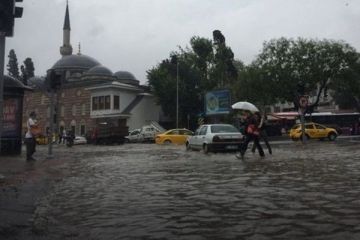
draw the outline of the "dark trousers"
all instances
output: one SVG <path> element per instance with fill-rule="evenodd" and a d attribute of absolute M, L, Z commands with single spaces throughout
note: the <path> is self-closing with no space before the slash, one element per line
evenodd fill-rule
<path fill-rule="evenodd" d="M 30 159 L 35 151 L 36 151 L 36 143 L 35 138 L 25 138 L 26 149 L 26 153 L 27 159 Z"/>
<path fill-rule="evenodd" d="M 254 145 L 258 150 L 259 152 L 259 155 L 263 157 L 265 155 L 263 150 L 259 142 L 259 137 L 255 135 L 249 134 L 247 135 L 246 136 L 245 141 L 241 144 L 240 149 L 240 150 L 242 157 L 245 153 L 248 147 L 248 145 L 252 140 Z"/>
<path fill-rule="evenodd" d="M 268 140 L 268 138 L 267 134 L 265 130 L 261 130 L 260 133 L 259 140 L 261 140 L 262 139 L 267 147 L 268 150 L 270 154 L 272 154 L 272 150 Z M 252 152 L 255 152 L 256 147 L 255 143 L 252 148 Z"/>

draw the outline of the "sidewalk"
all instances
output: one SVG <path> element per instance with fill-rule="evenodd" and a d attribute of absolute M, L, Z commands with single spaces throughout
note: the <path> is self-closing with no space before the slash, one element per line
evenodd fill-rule
<path fill-rule="evenodd" d="M 25 160 L 25 153 L 24 148 L 21 155 L 7 156 L 0 156 L 0 213 L 1 217 L 0 226 L 0 239 L 4 238 L 8 239 L 16 233 L 22 232 L 22 234 L 25 234 L 32 229 L 34 229 L 32 225 L 34 212 L 37 206 L 37 201 L 49 188 L 51 179 L 49 176 L 56 172 L 56 166 L 63 164 L 63 162 L 55 159 L 47 159 L 45 148 L 41 147 L 37 147 L 37 153 L 33 156 L 38 160 L 29 162 Z"/>

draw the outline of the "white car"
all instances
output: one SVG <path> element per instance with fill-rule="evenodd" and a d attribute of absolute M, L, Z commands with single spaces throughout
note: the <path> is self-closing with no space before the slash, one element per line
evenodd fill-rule
<path fill-rule="evenodd" d="M 87 144 L 87 141 L 85 137 L 81 136 L 75 136 L 74 141 L 74 145 L 85 144 Z"/>
<path fill-rule="evenodd" d="M 240 145 L 243 141 L 243 136 L 236 127 L 230 124 L 208 124 L 200 126 L 196 131 L 194 135 L 189 137 L 186 142 L 186 149 L 188 150 L 193 149 L 197 150 L 201 150 L 205 153 L 211 152 L 230 151 L 235 151 L 239 150 Z"/>
<path fill-rule="evenodd" d="M 130 131 L 128 136 L 125 137 L 125 142 L 129 143 L 132 142 L 141 142 L 143 139 L 141 133 L 141 129 L 135 129 L 131 131 Z"/>

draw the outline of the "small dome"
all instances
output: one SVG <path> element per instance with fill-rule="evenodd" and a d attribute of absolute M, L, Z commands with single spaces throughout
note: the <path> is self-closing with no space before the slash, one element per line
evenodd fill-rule
<path fill-rule="evenodd" d="M 96 75 L 109 76 L 113 76 L 113 74 L 111 70 L 106 67 L 105 67 L 101 65 L 96 65 L 98 66 L 93 67 L 85 73 L 88 75 Z"/>
<path fill-rule="evenodd" d="M 136 80 L 135 76 L 131 73 L 126 71 L 118 71 L 114 73 L 114 77 L 115 75 L 118 79 L 123 80 Z"/>
<path fill-rule="evenodd" d="M 100 63 L 96 60 L 88 56 L 84 55 L 68 55 L 70 56 L 65 56 L 63 57 L 55 63 L 52 67 L 52 69 L 61 69 L 74 68 L 89 69 L 95 66 L 100 65 Z"/>
<path fill-rule="evenodd" d="M 125 71 L 118 71 L 114 73 L 114 75 L 119 81 L 120 82 L 133 85 L 139 85 L 139 82 L 132 73 Z"/>

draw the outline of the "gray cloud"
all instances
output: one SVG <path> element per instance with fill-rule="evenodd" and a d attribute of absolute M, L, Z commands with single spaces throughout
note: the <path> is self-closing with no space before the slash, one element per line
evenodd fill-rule
<path fill-rule="evenodd" d="M 195 35 L 210 38 L 214 29 L 221 29 L 227 40 L 227 44 L 232 48 L 236 58 L 248 63 L 252 61 L 261 49 L 264 41 L 283 36 L 287 37 L 326 38 L 346 41 L 356 48 L 360 49 L 360 33 L 357 29 L 357 25 L 360 21 L 360 1 L 352 0 L 345 1 L 339 0 L 239 0 L 152 0 L 70 0 L 71 40 L 75 54 L 80 41 L 82 53 L 94 57 L 113 71 L 124 70 L 132 72 L 141 82 L 145 83 L 146 70 L 151 68 L 167 57 L 171 51 L 176 50 L 179 45 L 184 47 L 188 44 L 191 37 Z M 10 49 L 15 49 L 20 65 L 26 57 L 31 57 L 34 61 L 37 75 L 43 75 L 60 57 L 59 48 L 62 43 L 62 31 L 66 0 L 27 0 L 18 4 L 24 6 L 24 13 L 22 18 L 16 20 L 15 29 L 15 37 L 7 38 L 6 49 L 6 57 Z"/>

